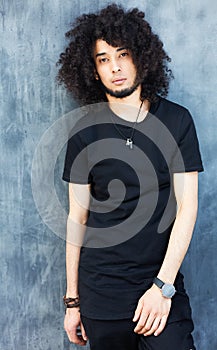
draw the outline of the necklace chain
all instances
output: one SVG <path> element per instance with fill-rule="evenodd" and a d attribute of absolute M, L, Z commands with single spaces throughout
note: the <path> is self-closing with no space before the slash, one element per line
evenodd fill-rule
<path fill-rule="evenodd" d="M 117 126 L 112 117 L 111 115 L 111 117 L 113 121 L 113 123 L 116 129 L 123 138 L 126 139 L 126 145 L 130 147 L 131 150 L 133 147 L 133 137 L 135 130 L 135 126 L 140 115 L 143 103 L 143 101 L 142 101 L 138 112 L 137 115 L 136 119 L 132 127 L 130 128 L 132 129 L 131 136 L 129 138 L 127 137 L 126 136 Z"/>

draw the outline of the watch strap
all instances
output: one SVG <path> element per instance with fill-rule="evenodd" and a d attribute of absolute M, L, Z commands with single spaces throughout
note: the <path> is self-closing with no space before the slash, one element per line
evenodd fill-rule
<path fill-rule="evenodd" d="M 156 276 L 153 280 L 153 283 L 157 285 L 161 290 L 162 288 L 165 283 L 157 277 Z"/>

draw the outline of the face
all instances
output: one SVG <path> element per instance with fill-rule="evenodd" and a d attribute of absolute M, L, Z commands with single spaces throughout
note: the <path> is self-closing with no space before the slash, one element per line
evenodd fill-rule
<path fill-rule="evenodd" d="M 102 88 L 107 95 L 113 96 L 117 98 L 122 98 L 130 95 L 138 88 L 139 84 L 137 80 L 137 73 L 136 68 L 133 62 L 132 56 L 129 50 L 123 47 L 115 47 L 111 46 L 105 41 L 100 39 L 96 41 L 94 53 L 95 64 L 96 68 L 96 79 L 98 79 L 100 83 Z"/>

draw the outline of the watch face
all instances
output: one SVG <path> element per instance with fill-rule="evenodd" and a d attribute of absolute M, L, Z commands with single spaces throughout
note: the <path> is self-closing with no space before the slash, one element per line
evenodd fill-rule
<path fill-rule="evenodd" d="M 164 284 L 162 288 L 162 292 L 163 296 L 168 298 L 172 298 L 175 293 L 175 291 L 176 291 L 174 286 L 171 284 Z"/>

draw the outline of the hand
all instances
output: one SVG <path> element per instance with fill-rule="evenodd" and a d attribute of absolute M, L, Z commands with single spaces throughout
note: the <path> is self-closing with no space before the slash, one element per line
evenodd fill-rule
<path fill-rule="evenodd" d="M 75 307 L 76 308 L 67 308 L 65 317 L 64 322 L 64 328 L 67 334 L 70 341 L 78 345 L 82 346 L 86 345 L 88 339 L 85 332 L 83 325 L 81 321 L 79 308 Z M 78 335 L 77 333 L 77 329 L 80 325 L 82 335 Z"/>
<path fill-rule="evenodd" d="M 139 300 L 134 316 L 133 320 L 134 322 L 138 321 L 138 322 L 133 332 L 147 336 L 154 334 L 156 336 L 160 334 L 163 330 L 166 324 L 168 316 L 170 311 L 171 305 L 171 299 L 163 297 L 160 289 L 154 284 Z"/>

